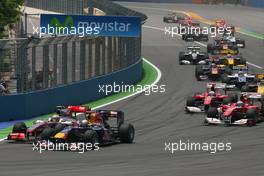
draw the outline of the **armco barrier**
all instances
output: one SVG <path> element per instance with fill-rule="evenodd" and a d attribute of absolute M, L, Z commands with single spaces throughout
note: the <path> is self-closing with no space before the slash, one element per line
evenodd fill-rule
<path fill-rule="evenodd" d="M 118 84 L 127 84 L 131 85 L 137 82 L 141 79 L 142 75 L 142 60 L 140 59 L 136 63 L 124 69 L 114 72 L 110 74 L 101 76 L 64 86 L 42 90 L 37 91 L 28 93 L 20 94 L 5 96 L 0 96 L 0 109 L 1 107 L 0 121 L 14 120 L 24 119 L 48 113 L 54 112 L 56 106 L 61 105 L 81 104 L 96 100 L 104 97 L 105 96 L 101 91 L 99 94 L 99 89 L 98 85 L 112 85 L 114 81 Z"/>

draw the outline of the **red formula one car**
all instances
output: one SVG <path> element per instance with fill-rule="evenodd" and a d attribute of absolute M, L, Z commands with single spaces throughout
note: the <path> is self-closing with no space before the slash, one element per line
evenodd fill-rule
<path fill-rule="evenodd" d="M 248 98 L 244 98 L 245 95 L 242 95 L 239 101 L 235 103 L 225 104 L 220 106 L 218 109 L 214 107 L 210 107 L 207 113 L 207 116 L 204 122 L 206 126 L 207 125 L 224 125 L 229 126 L 233 125 L 240 126 L 252 126 L 256 125 L 257 122 L 259 122 L 263 121 L 263 99 L 261 103 L 259 96 L 258 98 L 256 95 L 258 94 L 250 94 L 252 95 L 248 95 L 247 94 Z M 258 102 L 258 106 L 256 103 L 254 102 Z"/>
<path fill-rule="evenodd" d="M 225 89 L 225 84 L 219 83 L 208 83 L 207 86 L 207 91 L 203 93 L 195 93 L 194 96 L 191 96 L 187 98 L 185 110 L 189 113 L 203 112 L 207 112 L 210 107 L 214 107 L 216 108 L 220 106 L 222 104 L 228 104 L 226 103 L 237 101 L 237 96 L 238 95 L 234 94 L 227 95 Z"/>
<path fill-rule="evenodd" d="M 222 27 L 223 28 L 225 29 L 230 28 L 230 32 L 232 32 L 230 34 L 234 35 L 235 31 L 235 27 L 226 23 L 227 22 L 223 19 L 216 19 L 215 22 L 216 23 L 209 26 L 212 28 L 216 28 L 216 30 L 217 30 Z"/>
<path fill-rule="evenodd" d="M 18 141 L 30 141 L 38 139 L 47 139 L 54 135 L 65 128 L 67 126 L 78 126 L 78 125 L 82 119 L 86 118 L 81 115 L 87 111 L 91 111 L 89 107 L 79 106 L 69 106 L 65 107 L 63 106 L 59 106 L 61 107 L 57 107 L 57 114 L 54 115 L 47 120 L 37 120 L 31 127 L 27 127 L 25 123 L 23 122 L 19 122 L 14 125 L 13 128 L 12 132 L 8 135 L 7 139 L 9 140 Z"/>

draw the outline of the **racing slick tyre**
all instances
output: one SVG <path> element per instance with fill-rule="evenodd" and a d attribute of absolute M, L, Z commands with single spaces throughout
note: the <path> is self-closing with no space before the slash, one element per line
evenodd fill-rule
<path fill-rule="evenodd" d="M 230 80 L 227 74 L 223 74 L 221 77 L 222 84 L 223 83 L 224 83 L 228 84 Z"/>
<path fill-rule="evenodd" d="M 27 127 L 25 123 L 23 122 L 17 122 L 13 127 L 13 128 L 12 132 L 15 133 L 26 133 Z"/>
<path fill-rule="evenodd" d="M 238 100 L 238 95 L 234 93 L 232 94 L 227 95 L 229 96 L 230 100 L 232 103 L 236 103 Z"/>
<path fill-rule="evenodd" d="M 207 46 L 207 52 L 211 54 L 212 54 L 212 53 L 214 49 L 213 48 L 213 44 L 210 44 L 210 42 Z"/>
<path fill-rule="evenodd" d="M 90 143 L 94 146 L 93 147 L 98 144 L 99 144 L 99 137 L 96 131 L 92 130 L 87 130 L 84 134 L 84 142 L 89 143 Z"/>
<path fill-rule="evenodd" d="M 218 111 L 216 107 L 210 107 L 207 112 L 207 117 L 210 118 L 217 118 L 218 114 Z"/>
<path fill-rule="evenodd" d="M 247 120 L 248 119 L 250 119 L 256 122 L 257 120 L 257 113 L 255 109 L 248 109 L 246 113 Z"/>
<path fill-rule="evenodd" d="M 230 75 L 232 74 L 232 69 L 228 67 L 226 67 L 225 70 L 225 74 Z"/>
<path fill-rule="evenodd" d="M 200 76 L 203 75 L 203 67 L 201 65 L 197 65 L 195 68 L 195 74 L 197 81 L 201 81 L 201 80 Z"/>
<path fill-rule="evenodd" d="M 119 135 L 121 143 L 132 143 L 134 139 L 135 133 L 135 131 L 133 125 L 129 124 L 121 124 L 118 131 L 119 131 Z"/>
<path fill-rule="evenodd" d="M 54 136 L 57 132 L 58 133 L 64 129 L 65 127 L 65 125 L 60 123 L 59 123 L 55 125 L 54 132 Z"/>
<path fill-rule="evenodd" d="M 179 65 L 183 65 L 183 63 L 181 62 L 184 58 L 184 52 L 180 52 L 179 55 Z"/>
<path fill-rule="evenodd" d="M 183 34 L 182 36 L 182 40 L 186 41 L 186 35 Z"/>
<path fill-rule="evenodd" d="M 186 106 L 195 106 L 195 98 L 190 96 L 191 97 L 188 97 L 186 102 Z"/>
<path fill-rule="evenodd" d="M 241 88 L 241 92 L 250 92 L 248 85 L 243 85 Z"/>
<path fill-rule="evenodd" d="M 241 39 L 236 43 L 242 45 L 241 48 L 245 48 L 246 47 L 245 44 L 245 40 Z"/>
<path fill-rule="evenodd" d="M 54 129 L 50 128 L 51 127 L 48 127 L 44 128 L 42 132 L 40 134 L 40 139 L 43 140 L 47 140 L 51 138 L 54 134 Z"/>
<path fill-rule="evenodd" d="M 241 58 L 239 62 L 240 65 L 246 65 L 247 63 L 246 59 L 245 58 Z"/>
<path fill-rule="evenodd" d="M 223 104 L 227 105 L 228 104 L 232 102 L 231 98 L 229 97 L 223 99 Z"/>

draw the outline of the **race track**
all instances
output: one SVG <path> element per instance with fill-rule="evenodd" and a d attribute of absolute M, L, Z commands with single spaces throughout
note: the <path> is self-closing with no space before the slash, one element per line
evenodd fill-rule
<path fill-rule="evenodd" d="M 158 85 L 166 84 L 166 93 L 153 93 L 149 96 L 139 95 L 107 107 L 107 109 L 119 109 L 125 111 L 127 120 L 135 126 L 136 130 L 135 144 L 124 144 L 105 147 L 98 151 L 93 151 L 80 154 L 73 152 L 45 152 L 41 154 L 33 150 L 29 144 L 9 144 L 5 142 L 0 144 L 0 176 L 26 176 L 30 175 L 39 176 L 46 176 L 50 175 L 63 176 L 73 175 L 124 176 L 146 175 L 159 176 L 191 175 L 200 176 L 221 176 L 225 175 L 240 176 L 257 176 L 264 175 L 263 167 L 264 159 L 263 141 L 264 123 L 251 128 L 243 127 L 209 127 L 203 126 L 204 115 L 200 114 L 190 115 L 184 112 L 185 101 L 186 97 L 194 92 L 204 91 L 204 82 L 198 83 L 194 77 L 194 66 L 178 66 L 178 53 L 185 50 L 186 43 L 178 37 L 165 36 L 159 28 L 163 28 L 166 24 L 162 22 L 162 18 L 168 12 L 153 9 L 133 8 L 148 15 L 148 20 L 144 25 L 149 27 L 143 27 L 143 41 L 142 56 L 148 59 L 162 71 L 162 77 Z M 257 31 L 264 31 L 264 25 L 258 25 L 263 21 L 264 15 L 263 11 L 239 7 L 230 13 L 230 7 L 220 6 L 203 6 L 167 4 L 158 4 L 122 3 L 130 6 L 151 7 L 151 8 L 161 6 L 166 9 L 185 10 L 192 10 L 197 9 L 207 16 L 214 16 L 219 15 L 232 16 L 232 24 L 242 27 L 246 24 L 241 16 L 242 10 L 247 14 L 247 18 L 253 17 L 254 19 L 248 19 L 249 26 Z M 164 142 L 180 142 L 178 140 L 198 142 L 232 142 L 232 150 L 228 152 L 224 151 L 219 151 L 214 154 L 203 151 L 178 151 L 173 154 L 164 151 Z M 264 63 L 264 41 L 240 34 L 237 36 L 246 39 L 247 48 L 241 50 L 244 55 L 250 62 L 263 67 Z M 252 68 L 253 72 L 257 72 L 258 68 Z"/>

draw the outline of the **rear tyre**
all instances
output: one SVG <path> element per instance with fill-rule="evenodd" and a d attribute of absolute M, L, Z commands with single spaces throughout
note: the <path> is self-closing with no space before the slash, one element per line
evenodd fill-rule
<path fill-rule="evenodd" d="M 47 140 L 51 138 L 54 134 L 54 129 L 50 128 L 51 127 L 47 127 L 45 128 L 44 128 L 40 135 L 40 139 L 43 140 Z"/>
<path fill-rule="evenodd" d="M 197 65 L 195 69 L 195 75 L 197 80 L 200 81 L 201 81 L 201 80 L 200 76 L 203 75 L 203 67 L 201 65 Z"/>
<path fill-rule="evenodd" d="M 94 150 L 94 146 L 99 143 L 99 138 L 97 132 L 93 130 L 87 130 L 84 134 L 84 142 L 89 143 L 91 143 L 93 147 Z"/>
<path fill-rule="evenodd" d="M 250 119 L 255 121 L 256 123 L 257 117 L 257 113 L 255 109 L 248 109 L 246 113 L 247 120 L 248 119 Z"/>
<path fill-rule="evenodd" d="M 66 126 L 60 123 L 59 123 L 55 125 L 54 132 L 54 136 L 57 132 L 58 133 L 64 129 L 65 127 Z"/>
<path fill-rule="evenodd" d="M 196 102 L 195 98 L 190 96 L 191 97 L 188 97 L 186 102 L 186 106 L 195 106 L 195 100 Z"/>
<path fill-rule="evenodd" d="M 232 94 L 230 94 L 228 95 L 232 103 L 236 103 L 238 100 L 238 95 L 234 93 Z"/>
<path fill-rule="evenodd" d="M 121 124 L 119 128 L 119 133 L 120 141 L 123 143 L 132 143 L 134 139 L 135 133 L 135 131 L 133 125 L 129 124 Z"/>
<path fill-rule="evenodd" d="M 23 122 L 17 122 L 13 127 L 13 128 L 12 132 L 15 133 L 26 133 L 27 127 L 25 123 Z"/>
<path fill-rule="evenodd" d="M 218 112 L 217 108 L 213 107 L 210 107 L 207 112 L 207 117 L 210 118 L 217 118 L 218 114 Z"/>

